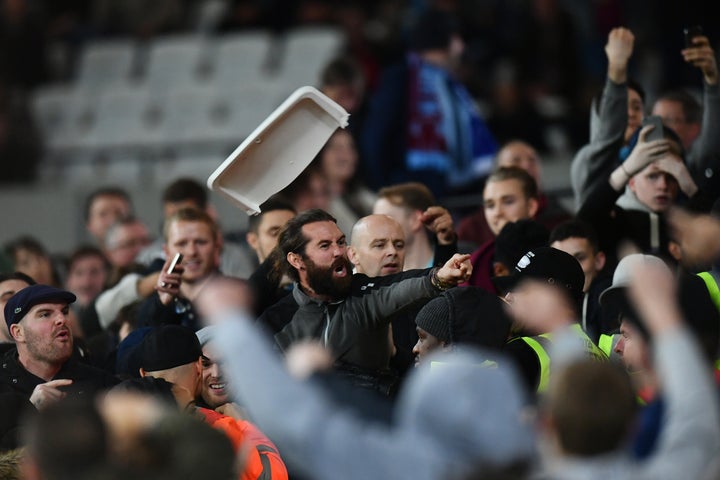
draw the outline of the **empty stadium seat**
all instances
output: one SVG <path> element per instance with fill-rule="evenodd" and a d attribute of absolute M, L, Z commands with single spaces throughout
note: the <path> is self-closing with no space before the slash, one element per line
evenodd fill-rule
<path fill-rule="evenodd" d="M 223 90 L 233 89 L 250 85 L 262 84 L 269 80 L 270 74 L 265 70 L 270 52 L 272 39 L 269 32 L 258 30 L 240 33 L 228 34 L 217 37 L 212 55 L 212 81 L 216 88 Z"/>
<path fill-rule="evenodd" d="M 141 154 L 157 146 L 160 140 L 158 132 L 159 114 L 150 91 L 145 88 L 130 87 L 121 89 L 115 89 L 104 92 L 98 97 L 92 125 L 81 143 L 82 148 L 92 151 L 95 156 L 111 156 L 130 152 Z"/>
<path fill-rule="evenodd" d="M 85 45 L 81 53 L 75 83 L 78 88 L 87 92 L 101 90 L 127 84 L 130 80 L 133 73 L 136 50 L 136 44 L 131 38 L 108 41 L 92 42 Z"/>
<path fill-rule="evenodd" d="M 206 58 L 207 41 L 204 36 L 196 35 L 175 35 L 154 38 L 146 47 L 140 81 L 143 85 L 152 90 L 161 91 L 170 88 L 177 88 L 196 85 L 203 82 L 207 67 Z"/>
<path fill-rule="evenodd" d="M 330 60 L 341 52 L 345 41 L 344 33 L 339 29 L 331 27 L 299 27 L 289 31 L 286 35 L 284 51 L 278 75 L 293 81 L 299 85 L 317 85 L 321 71 Z"/>

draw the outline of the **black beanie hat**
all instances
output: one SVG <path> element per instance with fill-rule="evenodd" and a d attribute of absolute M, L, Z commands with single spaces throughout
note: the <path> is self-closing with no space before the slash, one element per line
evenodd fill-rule
<path fill-rule="evenodd" d="M 198 338 L 192 329 L 179 325 L 162 325 L 153 328 L 146 334 L 139 346 L 139 359 L 140 367 L 147 371 L 160 371 L 184 365 L 197 361 L 202 355 L 202 350 Z"/>
<path fill-rule="evenodd" d="M 451 344 L 459 343 L 491 348 L 502 348 L 510 332 L 511 321 L 506 311 L 504 302 L 496 295 L 489 292 L 482 288 L 473 286 L 462 286 L 449 289 L 440 296 L 427 303 L 418 313 L 415 321 L 418 326 L 443 342 Z"/>
<path fill-rule="evenodd" d="M 444 294 L 431 300 L 423 306 L 416 316 L 415 321 L 416 325 L 435 337 L 442 342 L 450 343 L 450 306 L 446 298 Z"/>

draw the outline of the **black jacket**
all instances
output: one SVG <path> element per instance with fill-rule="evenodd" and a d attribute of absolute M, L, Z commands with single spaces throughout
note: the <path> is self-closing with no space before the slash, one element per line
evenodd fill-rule
<path fill-rule="evenodd" d="M 53 379 L 73 379 L 73 384 L 67 387 L 60 388 L 71 396 L 83 396 L 94 395 L 99 392 L 109 389 L 119 382 L 117 378 L 106 372 L 78 361 L 74 358 L 70 358 L 63 366 Z M 0 392 L 16 392 L 29 399 L 36 386 L 47 381 L 36 376 L 25 369 L 19 361 L 17 349 L 13 348 L 4 354 L 0 368 Z"/>

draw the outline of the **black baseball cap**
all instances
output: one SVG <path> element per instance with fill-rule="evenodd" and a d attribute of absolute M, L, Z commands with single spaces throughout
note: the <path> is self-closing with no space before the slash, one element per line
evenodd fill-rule
<path fill-rule="evenodd" d="M 39 284 L 35 284 L 24 288 L 16 293 L 9 299 L 4 308 L 4 313 L 8 331 L 12 324 L 19 323 L 24 317 L 34 306 L 44 303 L 59 303 L 70 304 L 76 301 L 76 297 L 73 293 L 47 285 Z"/>
<path fill-rule="evenodd" d="M 186 326 L 167 324 L 154 327 L 148 332 L 138 346 L 137 359 L 140 367 L 147 371 L 156 371 L 170 369 L 197 361 L 202 355 L 202 350 L 198 339 L 194 331 Z"/>
<path fill-rule="evenodd" d="M 540 247 L 531 250 L 521 257 L 514 269 L 514 273 L 508 276 L 493 278 L 493 283 L 503 293 L 511 291 L 521 282 L 526 279 L 539 280 L 563 288 L 578 305 L 582 301 L 585 276 L 581 266 L 577 259 L 564 251 L 551 247 Z"/>

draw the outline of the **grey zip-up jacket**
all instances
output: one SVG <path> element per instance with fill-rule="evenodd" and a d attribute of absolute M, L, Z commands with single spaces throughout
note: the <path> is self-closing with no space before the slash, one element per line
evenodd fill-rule
<path fill-rule="evenodd" d="M 307 296 L 297 284 L 292 293 L 296 302 L 299 306 L 292 319 L 275 337 L 276 342 L 283 351 L 300 340 L 309 339 L 319 340 L 336 355 L 336 359 L 367 369 L 387 368 L 391 353 L 388 328 L 394 315 L 419 305 L 443 293 L 431 284 L 432 269 L 428 274 L 377 287 L 369 277 L 366 291 L 361 294 L 354 294 L 336 302 L 322 302 Z"/>

